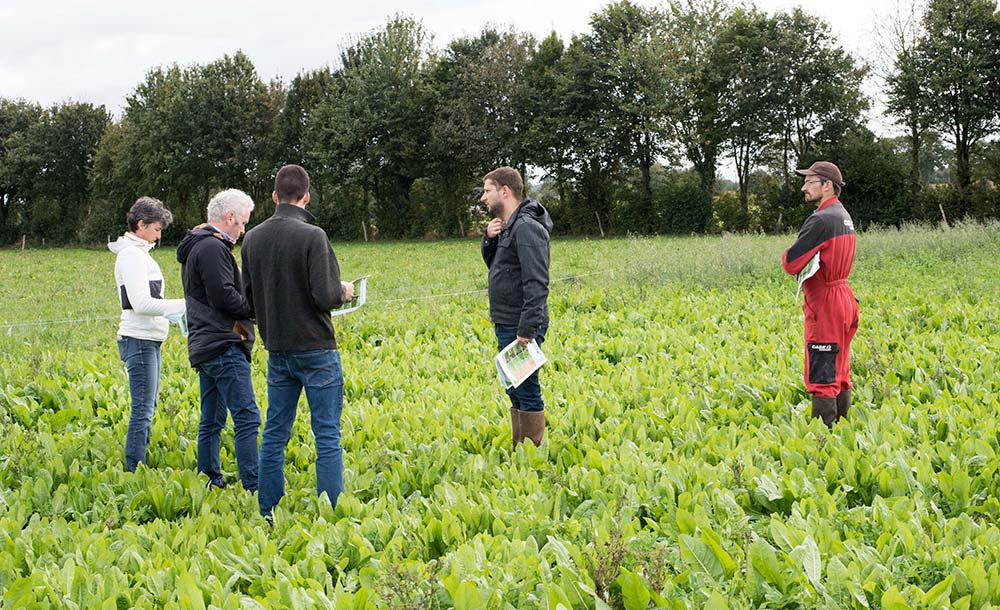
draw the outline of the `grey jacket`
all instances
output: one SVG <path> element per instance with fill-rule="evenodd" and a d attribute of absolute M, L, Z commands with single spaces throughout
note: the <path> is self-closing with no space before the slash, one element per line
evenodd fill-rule
<path fill-rule="evenodd" d="M 534 338 L 541 327 L 547 325 L 549 320 L 547 301 L 548 294 L 550 254 L 549 237 L 553 224 L 550 216 L 543 206 L 533 200 L 525 199 L 504 225 L 504 229 L 497 237 L 491 238 L 484 235 L 481 245 L 482 256 L 489 269 L 488 291 L 491 321 L 495 324 L 517 326 L 517 336 Z"/>

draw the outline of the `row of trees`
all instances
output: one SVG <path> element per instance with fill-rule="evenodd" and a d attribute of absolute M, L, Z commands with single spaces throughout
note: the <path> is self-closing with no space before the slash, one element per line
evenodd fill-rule
<path fill-rule="evenodd" d="M 823 21 L 798 9 L 772 15 L 718 1 L 673 0 L 658 8 L 621 0 L 592 15 L 590 32 L 566 42 L 554 33 L 540 41 L 518 31 L 489 29 L 436 49 L 420 21 L 400 16 L 343 49 L 335 65 L 298 74 L 289 84 L 262 81 L 248 56 L 240 52 L 203 66 L 154 68 L 129 97 L 121 120 L 112 121 L 104 108 L 71 101 L 46 110 L 25 101 L 0 100 L 0 240 L 11 241 L 23 233 L 56 241 L 96 241 L 119 231 L 128 205 L 141 193 L 163 198 L 179 217 L 173 234 L 200 220 L 212 192 L 233 186 L 248 191 L 262 208 L 254 220 L 268 216 L 272 175 L 283 163 L 303 163 L 313 176 L 313 210 L 330 233 L 341 238 L 462 235 L 483 219 L 476 189 L 483 174 L 498 165 L 516 165 L 540 180 L 537 190 L 563 231 L 697 232 L 715 228 L 748 229 L 793 227 L 806 212 L 792 169 L 822 157 L 840 163 L 850 184 L 846 198 L 859 223 L 894 223 L 938 214 L 996 213 L 996 188 L 975 178 L 998 178 L 996 135 L 1000 129 L 1000 18 L 990 0 L 931 0 L 917 21 L 894 20 L 884 81 L 891 114 L 909 131 L 904 139 L 879 139 L 864 126 L 870 102 L 861 89 L 869 69 L 841 49 Z M 736 183 L 721 189 L 717 168 L 728 159 L 736 167 Z M 929 161 L 940 162 L 941 139 L 955 147 L 953 161 L 927 171 Z M 954 187 L 925 188 L 949 169 L 953 167 Z"/>

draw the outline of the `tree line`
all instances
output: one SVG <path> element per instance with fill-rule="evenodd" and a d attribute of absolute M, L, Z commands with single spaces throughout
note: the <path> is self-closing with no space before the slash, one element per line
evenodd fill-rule
<path fill-rule="evenodd" d="M 1000 17 L 993 0 L 930 0 L 912 22 L 899 16 L 882 32 L 888 61 L 881 79 L 889 115 L 907 134 L 896 138 L 879 137 L 864 125 L 873 103 L 863 90 L 872 68 L 842 49 L 824 21 L 799 9 L 771 14 L 721 1 L 672 0 L 653 8 L 625 0 L 611 3 L 591 16 L 589 31 L 565 41 L 554 32 L 540 41 L 525 33 L 489 27 L 437 49 L 420 21 L 401 15 L 345 46 L 332 65 L 297 74 L 289 83 L 262 81 L 249 57 L 241 51 L 205 65 L 154 67 L 129 96 L 120 120 L 112 118 L 104 107 L 71 100 L 45 109 L 29 101 L 0 98 L 0 244 L 25 236 L 57 243 L 97 242 L 120 231 L 126 209 L 143 193 L 163 199 L 178 218 L 168 238 L 203 220 L 207 199 L 221 188 L 241 188 L 258 202 L 255 222 L 270 214 L 271 179 L 281 164 L 302 163 L 313 177 L 313 212 L 322 226 L 337 239 L 456 236 L 480 229 L 484 218 L 476 190 L 485 172 L 509 164 L 536 178 L 531 195 L 544 201 L 562 233 L 684 233 L 723 230 L 781 230 L 796 226 L 807 213 L 793 170 L 821 158 L 837 162 L 849 183 L 843 198 L 860 226 L 968 216 L 996 216 L 1000 207 Z M 735 182 L 718 178 L 722 162 L 735 166 Z"/>

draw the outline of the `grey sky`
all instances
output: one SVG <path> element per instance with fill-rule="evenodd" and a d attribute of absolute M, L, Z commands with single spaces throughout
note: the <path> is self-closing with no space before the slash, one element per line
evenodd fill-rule
<path fill-rule="evenodd" d="M 439 48 L 457 36 L 475 34 L 487 23 L 515 28 L 541 37 L 554 29 L 565 38 L 588 30 L 589 17 L 607 3 L 602 0 L 510 0 L 503 2 L 440 0 L 369 0 L 262 2 L 257 0 L 231 1 L 112 1 L 0 0 L 0 13 L 4 42 L 0 47 L 0 97 L 23 98 L 48 105 L 69 99 L 103 104 L 117 116 L 125 105 L 125 100 L 150 68 L 163 65 L 205 63 L 241 49 L 250 57 L 263 79 L 280 78 L 286 83 L 300 71 L 334 63 L 342 47 L 358 36 L 381 26 L 392 15 L 399 13 L 421 19 Z M 858 57 L 870 57 L 872 46 L 874 15 L 895 10 L 898 0 L 843 0 L 837 4 L 826 0 L 757 0 L 758 7 L 769 12 L 799 6 L 826 19 L 844 48 Z"/>

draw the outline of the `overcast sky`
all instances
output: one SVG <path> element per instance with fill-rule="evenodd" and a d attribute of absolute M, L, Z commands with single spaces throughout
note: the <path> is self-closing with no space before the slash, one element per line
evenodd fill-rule
<path fill-rule="evenodd" d="M 476 34 L 486 23 L 512 27 L 542 37 L 554 29 L 565 38 L 588 31 L 589 17 L 607 3 L 601 0 L 510 0 L 505 2 L 474 0 L 361 0 L 263 2 L 256 0 L 229 1 L 112 1 L 3 0 L 0 5 L 3 42 L 0 46 L 0 97 L 28 99 L 46 105 L 67 100 L 85 101 L 103 105 L 118 117 L 128 96 L 151 68 L 164 65 L 206 63 L 241 49 L 250 57 L 263 79 L 279 78 L 287 83 L 300 71 L 335 63 L 341 48 L 360 35 L 378 28 L 397 12 L 421 20 L 439 48 L 455 37 Z M 757 0 L 756 6 L 770 12 L 799 6 L 827 20 L 844 49 L 861 58 L 871 55 L 875 16 L 893 11 L 900 0 Z"/>

